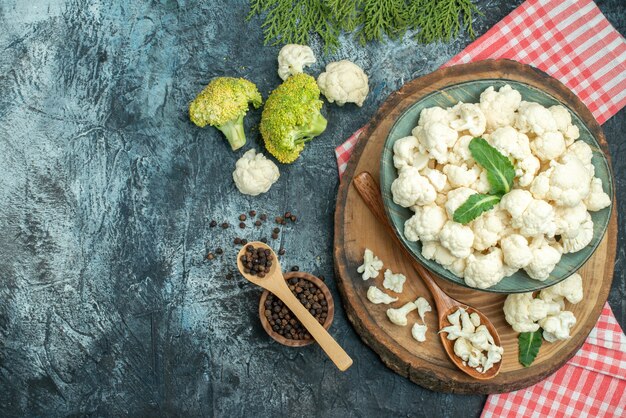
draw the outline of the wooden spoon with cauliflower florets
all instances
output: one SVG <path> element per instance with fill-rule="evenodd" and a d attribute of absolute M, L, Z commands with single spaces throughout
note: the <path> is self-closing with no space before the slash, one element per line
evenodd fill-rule
<path fill-rule="evenodd" d="M 493 339 L 496 346 L 501 347 L 501 340 L 495 327 L 487 317 L 479 311 L 448 296 L 437 284 L 429 271 L 424 267 L 412 256 L 408 252 L 400 242 L 385 215 L 383 202 L 377 185 L 370 173 L 364 172 L 354 177 L 353 184 L 370 210 L 375 216 L 386 228 L 398 245 L 404 252 L 408 260 L 410 260 L 415 270 L 422 279 L 431 292 L 437 308 L 440 331 L 452 325 L 448 317 L 453 315 L 463 308 L 469 315 L 476 313 L 480 318 L 480 323 L 486 327 Z M 461 370 L 475 379 L 486 380 L 493 378 L 500 372 L 501 361 L 494 363 L 492 368 L 483 373 L 472 367 L 455 354 L 455 341 L 449 338 L 449 333 L 441 332 L 439 334 L 445 350 L 452 362 Z"/>

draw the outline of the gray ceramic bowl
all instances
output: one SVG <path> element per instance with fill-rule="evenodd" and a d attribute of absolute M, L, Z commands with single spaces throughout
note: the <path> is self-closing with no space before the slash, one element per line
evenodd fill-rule
<path fill-rule="evenodd" d="M 491 85 L 498 89 L 507 83 L 521 93 L 523 100 L 540 103 L 545 106 L 550 106 L 560 104 L 569 109 L 572 116 L 572 122 L 579 127 L 580 139 L 589 144 L 594 151 L 593 160 L 595 175 L 602 180 L 604 191 L 613 197 L 613 185 L 609 164 L 596 139 L 578 116 L 566 105 L 546 93 L 526 84 L 511 80 L 494 79 L 471 81 L 451 86 L 428 95 L 411 106 L 399 117 L 390 131 L 383 150 L 380 169 L 381 189 L 387 215 L 401 241 L 411 254 L 434 273 L 458 285 L 468 287 L 463 279 L 455 275 L 434 261 L 426 260 L 421 254 L 421 242 L 409 242 L 403 235 L 404 222 L 412 216 L 413 212 L 394 203 L 391 194 L 391 185 L 397 176 L 397 172 L 393 164 L 393 146 L 396 140 L 411 135 L 411 131 L 417 124 L 421 110 L 434 106 L 449 107 L 460 101 L 467 103 L 475 103 L 479 102 L 481 92 Z M 522 269 L 489 289 L 480 289 L 488 292 L 501 293 L 513 293 L 530 292 L 553 285 L 563 280 L 575 272 L 590 258 L 602 239 L 607 229 L 613 205 L 600 211 L 591 213 L 594 224 L 594 235 L 590 244 L 579 252 L 564 255 L 548 279 L 543 282 L 531 279 Z"/>

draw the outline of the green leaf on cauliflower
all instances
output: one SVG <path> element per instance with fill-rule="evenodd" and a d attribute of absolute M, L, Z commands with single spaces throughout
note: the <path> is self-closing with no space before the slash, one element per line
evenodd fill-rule
<path fill-rule="evenodd" d="M 484 138 L 477 137 L 472 139 L 469 145 L 469 149 L 475 161 L 487 171 L 487 178 L 491 186 L 491 194 L 502 195 L 508 193 L 512 188 L 515 175 L 515 169 L 510 159 L 502 154 L 495 148 L 490 145 Z"/>
<path fill-rule="evenodd" d="M 532 364 L 536 357 L 542 344 L 542 332 L 541 328 L 534 332 L 528 332 L 520 333 L 518 339 L 519 357 L 518 355 L 519 361 L 523 366 L 528 367 Z"/>
<path fill-rule="evenodd" d="M 463 224 L 466 224 L 480 216 L 484 212 L 491 210 L 496 204 L 500 202 L 501 197 L 497 195 L 478 194 L 478 193 L 470 196 L 460 207 L 456 209 L 453 215 L 453 221 Z"/>

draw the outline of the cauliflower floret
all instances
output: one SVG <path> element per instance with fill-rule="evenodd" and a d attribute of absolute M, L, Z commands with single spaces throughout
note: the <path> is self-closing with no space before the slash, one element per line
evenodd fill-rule
<path fill-rule="evenodd" d="M 449 122 L 450 127 L 458 131 L 463 131 L 467 130 L 472 136 L 480 136 L 485 132 L 486 124 L 486 118 L 481 110 L 479 105 L 475 104 L 470 104 L 460 103 L 453 107 L 453 114 L 456 118 Z"/>
<path fill-rule="evenodd" d="M 533 255 L 532 261 L 524 269 L 529 276 L 533 279 L 541 281 L 545 281 L 561 259 L 561 252 L 557 249 L 549 245 L 548 241 L 542 236 L 533 239 L 533 242 L 529 245 Z"/>
<path fill-rule="evenodd" d="M 470 342 L 466 339 L 462 337 L 456 339 L 454 346 L 454 351 L 455 355 L 462 359 L 463 361 L 467 362 L 474 348 Z"/>
<path fill-rule="evenodd" d="M 540 168 L 540 160 L 531 154 L 523 159 L 516 162 L 515 165 L 516 176 L 517 176 L 516 180 L 520 187 L 526 187 L 531 184 Z"/>
<path fill-rule="evenodd" d="M 576 141 L 567 147 L 566 154 L 575 155 L 583 164 L 589 173 L 592 178 L 595 174 L 595 168 L 592 163 L 593 153 L 592 149 L 586 142 L 582 141 Z"/>
<path fill-rule="evenodd" d="M 611 205 L 611 198 L 603 189 L 602 180 L 596 177 L 591 180 L 590 187 L 590 192 L 586 198 L 584 199 L 584 203 L 589 211 L 598 211 L 603 209 Z"/>
<path fill-rule="evenodd" d="M 495 343 L 491 335 L 485 325 L 479 325 L 476 329 L 472 336 L 470 336 L 469 340 L 472 344 L 475 347 L 482 351 L 488 351 L 490 346 Z"/>
<path fill-rule="evenodd" d="M 520 104 L 516 119 L 515 120 L 514 125 L 521 133 L 533 133 L 537 135 L 542 135 L 546 132 L 552 132 L 557 131 L 557 126 L 553 116 L 549 110 L 538 103 L 522 101 Z"/>
<path fill-rule="evenodd" d="M 502 256 L 502 252 L 499 248 L 495 247 L 487 254 L 470 254 L 466 261 L 466 268 L 464 272 L 465 280 L 466 284 L 472 287 L 483 289 L 490 287 L 498 283 L 505 277 L 505 273 Z"/>
<path fill-rule="evenodd" d="M 487 193 L 491 190 L 491 185 L 488 179 L 487 172 L 486 170 L 482 169 L 481 168 L 480 174 L 478 178 L 474 184 L 470 186 L 473 189 L 480 193 L 486 194 Z"/>
<path fill-rule="evenodd" d="M 584 223 L 588 215 L 587 209 L 582 202 L 577 205 L 572 207 L 563 207 L 557 206 L 555 209 L 556 235 L 559 235 L 564 238 L 575 238 L 579 233 L 581 229 L 581 224 Z"/>
<path fill-rule="evenodd" d="M 550 287 L 541 290 L 539 297 L 546 302 L 558 302 L 566 298 L 570 303 L 575 304 L 581 302 L 583 298 L 583 293 L 582 278 L 579 273 L 575 273 L 564 280 Z"/>
<path fill-rule="evenodd" d="M 502 360 L 503 348 L 494 344 L 489 346 L 487 352 L 487 356 L 485 360 L 481 362 L 482 368 L 483 368 L 482 372 L 484 373 L 494 366 L 494 364 L 499 362 Z"/>
<path fill-rule="evenodd" d="M 402 326 L 406 326 L 408 322 L 407 319 L 407 315 L 411 312 L 417 309 L 417 307 L 414 302 L 409 302 L 401 307 L 396 309 L 390 308 L 386 311 L 387 315 L 391 322 L 397 325 Z"/>
<path fill-rule="evenodd" d="M 585 247 L 590 243 L 593 238 L 593 222 L 591 216 L 589 212 L 585 212 L 585 219 L 579 226 L 579 230 L 575 237 L 569 238 L 562 237 L 561 244 L 563 248 L 563 253 L 571 253 L 579 251 Z"/>
<path fill-rule="evenodd" d="M 465 310 L 464 309 L 461 313 L 461 328 L 462 332 L 468 335 L 470 335 L 474 333 L 476 329 L 476 327 L 472 321 L 471 321 L 469 313 Z"/>
<path fill-rule="evenodd" d="M 469 316 L 472 323 L 475 327 L 479 327 L 480 325 L 481 320 L 479 315 L 475 312 L 474 312 L 469 315 Z"/>
<path fill-rule="evenodd" d="M 474 234 L 473 248 L 479 251 L 483 251 L 497 244 L 506 228 L 508 223 L 507 214 L 496 206 L 491 210 L 481 215 L 471 223 L 471 227 Z"/>
<path fill-rule="evenodd" d="M 312 50 L 309 46 L 294 44 L 287 44 L 282 47 L 278 55 L 278 73 L 281 79 L 285 80 L 291 75 L 303 72 L 303 68 L 315 63 L 316 59 Z"/>
<path fill-rule="evenodd" d="M 364 260 L 363 264 L 357 268 L 357 272 L 362 274 L 362 279 L 365 280 L 378 277 L 379 272 L 383 266 L 383 262 L 376 256 L 375 256 L 371 250 L 366 248 L 364 252 Z"/>
<path fill-rule="evenodd" d="M 357 65 L 347 60 L 342 60 L 337 62 L 333 62 L 327 65 L 325 71 L 319 75 L 317 82 L 321 92 L 327 99 L 331 103 L 335 102 L 337 105 L 342 106 L 346 103 L 354 103 L 361 108 L 369 92 L 368 82 L 368 78 L 364 71 Z"/>
<path fill-rule="evenodd" d="M 469 227 L 453 221 L 447 221 L 440 232 L 440 242 L 443 247 L 449 250 L 452 255 L 459 258 L 464 258 L 469 256 L 472 252 L 472 247 L 474 239 L 474 234 L 471 228 Z"/>
<path fill-rule="evenodd" d="M 549 188 L 546 194 L 547 199 L 553 201 L 560 206 L 575 206 L 585 198 L 589 193 L 591 178 L 583 163 L 575 156 L 571 154 L 566 154 L 562 159 L 564 163 L 551 162 L 552 170 L 549 176 Z"/>
<path fill-rule="evenodd" d="M 463 163 L 461 166 L 448 164 L 443 167 L 443 172 L 447 176 L 447 180 L 453 188 L 468 187 L 475 183 L 481 171 L 480 167 L 476 165 L 468 169 L 467 164 Z"/>
<path fill-rule="evenodd" d="M 367 297 L 370 302 L 374 304 L 389 304 L 394 302 L 398 300 L 398 298 L 390 296 L 379 289 L 375 286 L 369 286 L 367 293 Z"/>
<path fill-rule="evenodd" d="M 449 219 L 452 219 L 455 211 L 472 195 L 476 193 L 476 191 L 472 189 L 466 187 L 462 187 L 450 191 L 447 195 L 447 200 L 445 204 L 445 208 Z"/>
<path fill-rule="evenodd" d="M 460 317 L 463 312 L 465 312 L 465 309 L 461 308 L 460 308 L 453 312 L 454 313 L 448 315 L 447 318 L 449 322 L 453 325 L 461 326 L 460 325 Z"/>
<path fill-rule="evenodd" d="M 428 152 L 438 163 L 443 164 L 448 163 L 449 154 L 448 149 L 454 145 L 458 138 L 457 132 L 441 122 L 428 122 L 423 127 L 419 126 L 412 130 L 413 135 L 417 137 L 421 146 L 420 150 L 423 152 Z"/>
<path fill-rule="evenodd" d="M 396 293 L 402 293 L 404 282 L 405 284 L 406 278 L 404 275 L 399 273 L 395 274 L 388 268 L 384 273 L 383 287 L 387 289 L 391 290 Z"/>
<path fill-rule="evenodd" d="M 410 207 L 416 205 L 426 205 L 435 201 L 437 194 L 434 188 L 427 178 L 423 177 L 416 168 L 410 167 L 406 167 L 392 183 L 391 188 L 394 202 L 403 207 Z"/>
<path fill-rule="evenodd" d="M 503 253 L 503 257 L 505 264 L 515 269 L 521 269 L 526 267 L 532 260 L 533 255 L 527 240 L 524 236 L 517 234 L 512 234 L 503 238 L 500 242 L 501 249 Z"/>
<path fill-rule="evenodd" d="M 241 193 L 254 196 L 267 192 L 270 188 L 278 179 L 280 175 L 279 170 L 275 163 L 268 159 L 261 153 L 257 154 L 255 149 L 249 149 L 236 163 L 236 168 L 232 175 L 237 188 Z"/>
<path fill-rule="evenodd" d="M 572 124 L 571 116 L 568 110 L 564 107 L 560 105 L 556 105 L 549 108 L 556 123 L 557 128 L 563 135 L 566 141 L 566 144 L 569 145 L 576 140 L 579 136 L 579 130 L 577 126 Z"/>
<path fill-rule="evenodd" d="M 426 341 L 426 337 L 427 327 L 424 323 L 424 325 L 416 323 L 415 323 L 412 328 L 411 330 L 411 334 L 413 338 L 419 342 L 423 342 Z"/>
<path fill-rule="evenodd" d="M 422 248 L 422 255 L 428 260 L 433 260 L 440 264 L 457 276 L 462 278 L 465 267 L 465 261 L 464 259 L 453 256 L 448 249 L 443 247 L 438 241 L 428 241 L 423 243 Z"/>
<path fill-rule="evenodd" d="M 521 219 L 524 212 L 533 200 L 533 197 L 530 192 L 520 189 L 514 189 L 503 196 L 499 204 L 500 208 L 508 212 L 512 218 L 511 222 L 513 227 L 518 228 L 521 226 Z"/>
<path fill-rule="evenodd" d="M 549 192 L 550 186 L 550 177 L 555 168 L 551 167 L 548 169 L 540 173 L 535 177 L 530 186 L 530 191 L 534 198 L 544 200 Z"/>
<path fill-rule="evenodd" d="M 565 153 L 566 149 L 565 141 L 562 134 L 558 132 L 545 132 L 542 134 L 537 136 L 535 140 L 530 145 L 534 155 L 544 162 L 548 162 L 552 160 L 556 159 Z"/>
<path fill-rule="evenodd" d="M 519 132 L 511 126 L 505 126 L 499 128 L 492 132 L 489 138 L 489 143 L 501 153 L 506 156 L 512 157 L 517 160 L 522 160 L 531 154 L 531 150 L 528 137 L 524 134 Z"/>
<path fill-rule="evenodd" d="M 419 143 L 416 137 L 412 136 L 407 136 L 396 141 L 393 146 L 394 156 L 393 155 L 394 166 L 400 171 L 409 166 L 421 170 L 428 165 L 429 157 L 419 151 Z"/>
<path fill-rule="evenodd" d="M 472 346 L 472 350 L 471 351 L 468 359 L 467 364 L 470 367 L 475 368 L 479 367 L 485 356 L 484 356 L 478 348 Z"/>
<path fill-rule="evenodd" d="M 447 126 L 451 118 L 451 116 L 447 110 L 441 107 L 436 106 L 421 110 L 418 125 L 419 126 L 424 127 L 428 123 L 433 123 L 435 122 L 442 123 Z"/>
<path fill-rule="evenodd" d="M 415 214 L 405 222 L 404 229 L 404 234 L 408 241 L 419 241 L 417 240 L 432 241 L 438 239 L 439 233 L 447 220 L 446 212 L 443 208 L 434 204 L 423 206 L 414 206 Z"/>
<path fill-rule="evenodd" d="M 423 323 L 424 322 L 425 324 L 425 314 L 428 312 L 432 312 L 432 308 L 431 306 L 425 298 L 421 297 L 419 297 L 414 303 L 416 304 L 418 311 L 418 313 Z"/>
<path fill-rule="evenodd" d="M 554 209 L 550 204 L 543 200 L 533 199 L 523 213 L 520 220 L 520 234 L 528 237 L 532 237 L 538 235 L 546 235 L 550 237 L 554 236 L 556 229 L 556 225 L 554 221 Z"/>
<path fill-rule="evenodd" d="M 469 144 L 474 137 L 470 135 L 463 135 L 455 142 L 450 153 L 449 158 L 449 163 L 456 165 L 467 164 L 468 168 L 474 166 L 475 162 L 471 153 L 469 149 Z"/>
<path fill-rule="evenodd" d="M 552 343 L 558 340 L 567 340 L 570 336 L 570 330 L 576 323 L 576 319 L 572 312 L 566 311 L 562 311 L 555 315 L 549 316 L 539 321 L 539 325 L 543 328 L 543 338 L 547 341 Z"/>
<path fill-rule="evenodd" d="M 441 192 L 445 190 L 449 186 L 448 183 L 447 176 L 438 170 L 429 168 L 430 167 L 425 167 L 421 172 L 424 177 L 428 178 L 431 183 L 437 192 Z"/>
<path fill-rule="evenodd" d="M 487 130 L 494 130 L 503 126 L 511 125 L 515 118 L 515 111 L 519 108 L 521 101 L 521 94 L 509 85 L 504 85 L 497 93 L 492 85 L 480 94 L 480 107 L 486 118 L 486 122 Z"/>
<path fill-rule="evenodd" d="M 533 332 L 538 330 L 540 326 L 536 322 L 550 315 L 558 314 L 561 308 L 559 304 L 554 302 L 547 302 L 540 299 L 534 299 L 532 293 L 528 293 L 512 294 L 508 295 L 505 301 L 503 309 L 506 320 L 516 332 Z"/>

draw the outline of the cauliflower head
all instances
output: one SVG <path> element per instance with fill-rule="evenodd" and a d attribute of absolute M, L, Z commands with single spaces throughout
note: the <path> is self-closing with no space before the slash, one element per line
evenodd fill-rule
<path fill-rule="evenodd" d="M 536 322 L 545 318 L 550 315 L 558 314 L 561 308 L 559 304 L 554 302 L 547 302 L 540 299 L 534 299 L 532 293 L 521 293 L 519 294 L 512 294 L 508 295 L 505 301 L 503 309 L 506 320 L 516 332 L 533 332 L 539 330 L 539 324 Z"/>
<path fill-rule="evenodd" d="M 485 254 L 478 253 L 476 254 L 470 254 L 466 261 L 466 268 L 464 272 L 465 283 L 472 287 L 483 289 L 490 287 L 500 282 L 505 276 L 505 272 L 503 262 L 502 252 L 499 248 L 495 247 L 489 253 Z"/>
<path fill-rule="evenodd" d="M 295 44 L 286 44 L 281 49 L 278 55 L 278 75 L 282 80 L 286 80 L 289 76 L 303 72 L 304 67 L 309 66 L 315 63 L 316 59 L 312 49 L 308 46 Z"/>
<path fill-rule="evenodd" d="M 552 286 L 541 290 L 539 297 L 546 302 L 559 302 L 566 298 L 570 303 L 575 304 L 581 302 L 583 298 L 583 291 L 582 278 L 579 273 L 575 273 L 564 280 Z"/>
<path fill-rule="evenodd" d="M 530 146 L 535 156 L 539 158 L 540 161 L 547 162 L 558 158 L 565 153 L 566 149 L 565 141 L 562 133 L 549 131 L 537 136 Z"/>
<path fill-rule="evenodd" d="M 568 311 L 562 311 L 557 314 L 548 316 L 540 320 L 539 324 L 543 329 L 543 338 L 550 343 L 560 340 L 567 340 L 570 336 L 570 330 L 576 323 L 576 319 L 572 312 Z"/>
<path fill-rule="evenodd" d="M 419 151 L 419 143 L 416 137 L 412 136 L 409 136 L 396 140 L 393 147 L 394 154 L 393 159 L 395 168 L 401 171 L 406 167 L 413 167 L 419 170 L 421 170 L 428 165 L 429 157 Z"/>
<path fill-rule="evenodd" d="M 533 279 L 541 281 L 545 281 L 561 259 L 561 252 L 557 249 L 549 245 L 548 241 L 544 238 L 540 236 L 533 239 L 533 240 L 530 246 L 533 256 L 532 260 L 524 269 L 529 276 Z"/>
<path fill-rule="evenodd" d="M 319 75 L 317 82 L 322 93 L 330 103 L 334 102 L 341 107 L 346 103 L 354 103 L 361 108 L 369 92 L 368 82 L 368 78 L 364 71 L 357 65 L 347 60 L 337 61 L 326 65 L 326 71 Z"/>
<path fill-rule="evenodd" d="M 250 149 L 236 162 L 236 168 L 232 175 L 237 188 L 241 193 L 254 196 L 267 192 L 280 176 L 278 167 L 261 153 L 257 154 L 255 149 Z"/>
<path fill-rule="evenodd" d="M 438 163 L 443 164 L 447 163 L 450 156 L 448 151 L 456 142 L 458 138 L 457 131 L 440 122 L 429 122 L 422 126 L 417 126 L 411 133 L 418 138 L 422 152 L 428 152 Z"/>
<path fill-rule="evenodd" d="M 514 125 L 520 132 L 527 133 L 531 133 L 537 135 L 541 135 L 547 132 L 552 132 L 557 131 L 557 126 L 551 111 L 538 103 L 521 101 Z"/>
<path fill-rule="evenodd" d="M 474 136 L 480 136 L 485 132 L 486 126 L 486 118 L 481 110 L 479 105 L 473 104 L 460 103 L 454 107 L 451 113 L 455 116 L 449 123 L 450 127 L 458 131 L 469 131 L 470 134 Z"/>
<path fill-rule="evenodd" d="M 549 175 L 549 188 L 545 196 L 549 200 L 560 206 L 574 206 L 581 202 L 589 194 L 591 178 L 583 163 L 575 156 L 567 153 L 562 159 L 562 163 L 552 162 L 552 170 Z"/>
<path fill-rule="evenodd" d="M 480 107 L 486 118 L 486 125 L 488 130 L 494 130 L 503 126 L 512 125 L 515 118 L 515 112 L 519 107 L 522 100 L 521 95 L 518 91 L 514 90 L 510 85 L 505 85 L 496 92 L 492 85 L 480 94 Z"/>
<path fill-rule="evenodd" d="M 528 243 L 527 237 L 517 234 L 512 234 L 503 238 L 500 242 L 501 250 L 502 250 L 504 263 L 514 269 L 523 269 L 532 261 L 533 255 Z"/>
<path fill-rule="evenodd" d="M 415 214 L 404 223 L 404 236 L 410 241 L 433 241 L 438 239 L 440 232 L 447 220 L 446 212 L 442 207 L 433 204 L 422 206 L 414 206 Z"/>
<path fill-rule="evenodd" d="M 596 177 L 591 180 L 590 187 L 590 192 L 586 198 L 584 199 L 584 203 L 589 211 L 598 211 L 603 209 L 611 205 L 611 198 L 603 189 L 602 180 Z"/>
<path fill-rule="evenodd" d="M 449 250 L 452 255 L 458 258 L 464 258 L 469 256 L 472 252 L 472 248 L 474 240 L 474 234 L 471 228 L 469 227 L 453 221 L 447 221 L 440 232 L 439 235 L 440 242 L 443 247 Z"/>
<path fill-rule="evenodd" d="M 435 201 L 437 194 L 434 188 L 428 179 L 422 176 L 416 168 L 410 167 L 406 167 L 393 182 L 391 186 L 393 201 L 397 204 L 403 207 L 410 207 L 416 205 L 426 205 Z"/>

